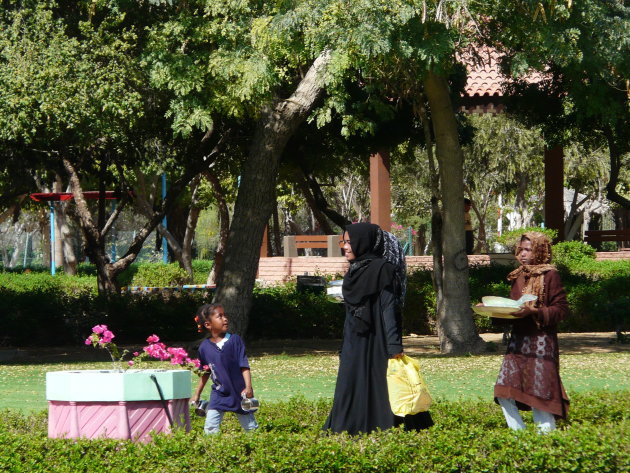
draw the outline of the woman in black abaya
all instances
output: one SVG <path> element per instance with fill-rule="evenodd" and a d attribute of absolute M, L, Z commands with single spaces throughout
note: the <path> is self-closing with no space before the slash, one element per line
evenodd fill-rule
<path fill-rule="evenodd" d="M 340 355 L 340 362 L 332 409 L 323 428 L 337 432 L 347 432 L 351 434 L 366 433 L 379 429 L 384 430 L 403 423 L 407 429 L 420 429 L 430 427 L 433 423 L 428 411 L 403 418 L 394 416 L 389 403 L 386 376 L 388 359 L 403 356 L 401 312 L 406 286 L 405 261 L 400 244 L 392 234 L 382 231 L 376 224 L 358 223 L 346 227 L 341 243 L 350 267 L 344 278 L 343 295 L 346 308 L 343 343 Z"/>

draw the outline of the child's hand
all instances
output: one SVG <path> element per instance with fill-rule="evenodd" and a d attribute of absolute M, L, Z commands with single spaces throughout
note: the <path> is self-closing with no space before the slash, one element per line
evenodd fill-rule
<path fill-rule="evenodd" d="M 199 396 L 197 395 L 193 395 L 190 399 L 190 404 L 192 405 L 196 404 L 199 400 Z"/>
<path fill-rule="evenodd" d="M 254 397 L 254 393 L 252 388 L 251 387 L 247 387 L 242 391 L 241 396 L 245 395 L 248 398 L 252 398 Z"/>

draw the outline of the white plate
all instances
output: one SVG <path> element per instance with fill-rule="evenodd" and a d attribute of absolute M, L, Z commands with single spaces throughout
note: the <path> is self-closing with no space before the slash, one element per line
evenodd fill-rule
<path fill-rule="evenodd" d="M 511 307 L 516 309 L 520 307 L 520 303 L 515 300 L 507 298 L 494 296 L 486 296 L 482 298 L 482 302 L 485 307 Z"/>
<path fill-rule="evenodd" d="M 517 319 L 519 318 L 510 314 L 519 310 L 518 308 L 512 307 L 500 307 L 478 306 L 471 306 L 474 312 L 480 315 L 497 318 L 510 319 Z"/>

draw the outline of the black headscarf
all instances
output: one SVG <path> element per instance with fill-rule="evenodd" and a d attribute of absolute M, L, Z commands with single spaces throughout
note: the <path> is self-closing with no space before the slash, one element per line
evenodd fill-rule
<path fill-rule="evenodd" d="M 370 305 L 371 297 L 379 293 L 387 286 L 394 286 L 395 265 L 389 263 L 383 258 L 384 250 L 384 234 L 378 225 L 367 223 L 358 223 L 352 225 L 348 225 L 345 229 L 350 238 L 350 245 L 355 256 L 354 260 L 350 262 L 350 267 L 344 278 L 342 289 L 344 300 L 349 307 L 351 313 L 362 321 L 363 329 L 370 329 L 372 316 Z"/>

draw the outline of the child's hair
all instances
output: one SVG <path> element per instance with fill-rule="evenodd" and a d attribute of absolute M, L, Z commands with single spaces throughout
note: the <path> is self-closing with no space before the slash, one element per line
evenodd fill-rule
<path fill-rule="evenodd" d="M 204 323 L 210 320 L 212 314 L 216 309 L 224 307 L 218 303 L 214 303 L 212 304 L 205 304 L 199 307 L 195 316 L 194 320 L 200 333 L 204 331 Z"/>

